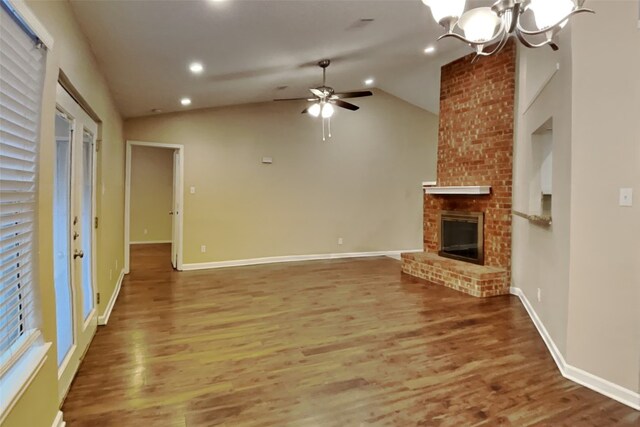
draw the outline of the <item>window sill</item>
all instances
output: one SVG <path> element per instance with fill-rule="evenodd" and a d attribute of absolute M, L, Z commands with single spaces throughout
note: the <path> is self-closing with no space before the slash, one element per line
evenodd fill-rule
<path fill-rule="evenodd" d="M 46 361 L 47 356 L 51 343 L 42 343 L 40 337 L 40 332 L 37 330 L 35 339 L 31 337 L 32 343 L 12 365 L 11 367 L 4 372 L 0 378 L 0 425 L 9 412 L 36 376 Z"/>

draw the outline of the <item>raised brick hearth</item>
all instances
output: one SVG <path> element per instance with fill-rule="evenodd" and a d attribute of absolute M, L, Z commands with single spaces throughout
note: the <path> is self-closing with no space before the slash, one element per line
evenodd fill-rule
<path fill-rule="evenodd" d="M 488 297 L 508 293 L 509 289 L 503 285 L 508 279 L 508 271 L 501 268 L 471 264 L 467 262 L 441 257 L 433 253 L 424 252 L 420 253 L 402 253 L 403 272 L 435 284 L 439 284 L 478 297 Z"/>
<path fill-rule="evenodd" d="M 512 172 L 516 49 L 512 40 L 498 55 L 480 58 L 476 63 L 471 64 L 472 54 L 442 67 L 441 81 L 437 177 L 437 186 L 491 186 L 491 193 L 487 195 L 424 195 L 424 249 L 427 254 L 403 254 L 402 272 L 477 296 L 490 296 L 508 293 L 510 284 L 511 246 Z M 484 212 L 484 266 L 438 257 L 438 214 L 440 210 L 478 212 Z"/>

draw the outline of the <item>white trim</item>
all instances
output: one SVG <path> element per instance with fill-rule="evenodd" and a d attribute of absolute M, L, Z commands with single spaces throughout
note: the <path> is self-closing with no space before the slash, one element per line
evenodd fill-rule
<path fill-rule="evenodd" d="M 432 187 L 437 186 L 437 181 L 424 181 L 423 183 L 422 181 L 422 186 L 425 187 Z"/>
<path fill-rule="evenodd" d="M 483 195 L 490 194 L 491 186 L 443 186 L 437 187 L 424 187 L 425 194 L 446 195 Z"/>
<path fill-rule="evenodd" d="M 108 303 L 103 315 L 98 316 L 98 325 L 102 326 L 107 325 L 110 316 L 121 289 L 121 287 L 125 273 L 123 268 L 120 273 L 116 286 Z"/>
<path fill-rule="evenodd" d="M 46 361 L 51 342 L 42 344 L 31 346 L 23 355 L 0 379 L 0 425 L 2 425 L 5 418 L 36 376 Z"/>
<path fill-rule="evenodd" d="M 14 365 L 31 346 L 35 344 L 37 340 L 41 337 L 41 332 L 37 329 L 31 329 L 26 331 L 7 349 L 0 355 L 0 378 Z"/>
<path fill-rule="evenodd" d="M 59 410 L 55 417 L 51 427 L 64 427 L 66 426 L 66 422 L 63 419 L 63 412 Z"/>
<path fill-rule="evenodd" d="M 568 364 L 554 342 L 524 293 L 520 288 L 514 287 L 510 287 L 510 294 L 518 296 L 546 345 L 563 377 L 575 382 L 597 392 L 637 410 L 640 410 L 640 393 L 625 388 L 581 369 Z"/>
<path fill-rule="evenodd" d="M 560 69 L 560 63 L 556 63 L 555 68 L 549 74 L 542 83 L 534 94 L 522 113 L 523 117 L 535 102 L 546 87 L 555 75 Z"/>
<path fill-rule="evenodd" d="M 33 13 L 24 0 L 9 0 L 9 2 L 16 12 L 48 49 L 52 49 L 54 45 L 54 39 L 45 27 Z"/>
<path fill-rule="evenodd" d="M 371 252 L 341 253 L 316 254 L 308 255 L 281 256 L 245 259 L 198 263 L 193 263 L 183 264 L 182 268 L 184 271 L 244 266 L 278 263 L 323 260 L 349 258 L 374 257 L 385 256 L 399 259 L 400 254 L 406 252 L 421 252 L 423 249 L 415 250 L 410 250 L 379 251 Z"/>
<path fill-rule="evenodd" d="M 163 143 L 127 140 L 126 145 L 125 182 L 124 245 L 124 274 L 128 274 L 130 270 L 130 207 L 131 203 L 130 199 L 131 195 L 131 164 L 132 146 L 142 146 L 178 150 L 180 158 L 179 167 L 179 180 L 180 186 L 178 193 L 178 203 L 181 208 L 178 224 L 178 251 L 177 270 L 183 270 L 183 246 L 184 202 L 184 191 L 181 190 L 184 185 L 184 145 L 180 144 L 167 144 Z"/>
<path fill-rule="evenodd" d="M 170 243 L 173 241 L 171 240 L 154 240 L 152 241 L 130 241 L 129 243 L 130 245 L 137 244 L 159 244 Z"/>

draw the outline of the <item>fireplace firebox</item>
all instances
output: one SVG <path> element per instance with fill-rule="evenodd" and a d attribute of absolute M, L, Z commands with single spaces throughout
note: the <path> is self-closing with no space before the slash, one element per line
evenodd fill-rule
<path fill-rule="evenodd" d="M 447 211 L 440 211 L 439 216 L 438 230 L 439 250 L 438 254 L 441 256 L 460 260 L 482 265 L 484 264 L 483 237 L 483 212 Z"/>

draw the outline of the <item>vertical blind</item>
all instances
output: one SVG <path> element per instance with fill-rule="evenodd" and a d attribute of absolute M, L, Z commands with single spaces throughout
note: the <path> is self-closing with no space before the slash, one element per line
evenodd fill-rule
<path fill-rule="evenodd" d="M 8 5 L 2 0 L 0 11 L 0 362 L 10 360 L 19 349 L 19 341 L 26 331 L 35 327 L 34 266 L 34 254 L 37 250 L 35 239 L 35 229 L 37 198 L 37 170 L 40 115 L 45 59 L 45 50 L 14 14 Z M 0 363 L 0 371 L 6 363 Z"/>

